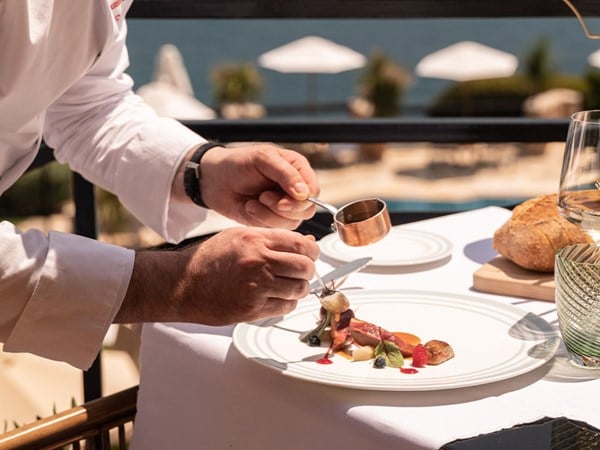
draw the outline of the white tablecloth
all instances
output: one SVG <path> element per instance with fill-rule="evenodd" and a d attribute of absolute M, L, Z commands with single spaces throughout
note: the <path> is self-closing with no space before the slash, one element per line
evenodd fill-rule
<path fill-rule="evenodd" d="M 260 450 L 279 449 L 294 450 L 343 448 L 363 450 L 367 448 L 436 449 L 455 439 L 471 437 L 543 418 L 565 416 L 600 428 L 600 373 L 569 367 L 562 346 L 552 361 L 526 374 L 507 380 L 473 387 L 424 392 L 380 392 L 331 387 L 287 377 L 244 358 L 233 346 L 231 336 L 233 327 L 210 327 L 187 324 L 157 324 L 145 325 L 142 337 L 140 387 L 132 448 L 139 450 L 162 449 L 229 449 Z M 476 293 L 472 289 L 472 276 L 479 266 L 496 255 L 491 245 L 491 235 L 510 215 L 510 211 L 495 206 L 481 209 L 404 225 L 408 228 L 433 232 L 445 236 L 453 242 L 451 259 L 415 268 L 366 269 L 351 275 L 344 286 L 385 289 L 415 289 L 475 295 L 508 303 L 539 315 L 556 326 L 554 303 Z M 317 264 L 318 273 L 325 273 L 334 266 L 322 259 Z"/>

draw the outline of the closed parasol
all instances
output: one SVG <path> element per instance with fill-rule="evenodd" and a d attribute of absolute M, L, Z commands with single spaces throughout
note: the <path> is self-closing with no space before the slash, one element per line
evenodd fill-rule
<path fill-rule="evenodd" d="M 199 120 L 214 119 L 217 115 L 214 110 L 205 105 L 194 97 L 192 85 L 180 52 L 174 45 L 166 44 L 161 47 L 156 60 L 154 77 L 153 81 L 140 87 L 136 93 L 161 116 L 170 117 L 181 120 Z"/>

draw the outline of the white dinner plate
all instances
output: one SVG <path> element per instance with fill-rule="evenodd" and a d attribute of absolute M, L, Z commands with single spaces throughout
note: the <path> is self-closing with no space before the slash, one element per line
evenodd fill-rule
<path fill-rule="evenodd" d="M 357 318 L 377 324 L 390 331 L 402 331 L 418 335 L 423 342 L 433 339 L 446 341 L 453 347 L 455 357 L 439 365 L 419 368 L 417 374 L 405 374 L 394 368 L 374 369 L 371 361 L 355 362 L 337 354 L 331 357 L 333 363 L 328 365 L 317 364 L 317 360 L 323 357 L 327 350 L 325 342 L 321 347 L 312 347 L 300 341 L 299 336 L 314 328 L 320 304 L 307 298 L 298 308 L 286 316 L 237 325 L 233 334 L 234 346 L 247 358 L 288 376 L 317 383 L 357 389 L 391 391 L 422 391 L 459 388 L 496 382 L 517 376 L 533 370 L 553 357 L 559 342 L 557 331 L 542 318 L 512 306 L 482 298 L 435 292 L 384 290 L 366 290 L 346 292 Z M 411 367 L 408 358 L 404 366 Z"/>
<path fill-rule="evenodd" d="M 322 254 L 339 261 L 346 262 L 363 257 L 373 257 L 370 266 L 408 266 L 434 262 L 449 256 L 452 250 L 452 243 L 447 239 L 439 235 L 425 231 L 405 229 L 400 227 L 392 227 L 388 235 L 376 243 L 360 247 L 349 246 L 342 242 L 336 232 L 326 236 L 319 241 Z"/>

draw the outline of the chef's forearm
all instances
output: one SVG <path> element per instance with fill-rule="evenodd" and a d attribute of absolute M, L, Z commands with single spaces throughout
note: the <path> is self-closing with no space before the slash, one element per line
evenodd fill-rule
<path fill-rule="evenodd" d="M 176 314 L 176 305 L 181 295 L 177 273 L 182 273 L 183 268 L 179 268 L 181 258 L 177 251 L 167 251 L 144 250 L 136 252 L 134 267 L 128 289 L 120 309 L 115 318 L 116 323 L 130 323 L 160 321 L 172 321 L 181 320 Z"/>

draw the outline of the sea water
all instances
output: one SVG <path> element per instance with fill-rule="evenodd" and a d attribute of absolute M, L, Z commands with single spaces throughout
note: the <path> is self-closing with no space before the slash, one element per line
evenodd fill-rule
<path fill-rule="evenodd" d="M 442 19 L 358 19 L 346 20 L 234 19 L 203 20 L 191 19 L 130 19 L 129 24 L 129 46 L 131 64 L 129 72 L 133 77 L 138 87 L 152 80 L 154 60 L 160 46 L 167 43 L 175 44 L 181 52 L 192 81 L 196 97 L 208 105 L 214 105 L 210 76 L 211 70 L 218 64 L 224 62 L 255 62 L 262 53 L 307 35 L 317 35 L 349 47 L 367 56 L 376 50 L 382 51 L 414 75 L 402 99 L 406 112 L 423 110 L 451 81 L 421 78 L 414 74 L 414 69 L 421 58 L 435 51 L 460 41 L 471 40 L 512 53 L 519 58 L 521 71 L 527 55 L 542 40 L 547 40 L 552 67 L 558 72 L 579 76 L 587 69 L 587 56 L 600 48 L 600 41 L 587 39 L 575 17 L 562 18 Z M 258 67 L 266 85 L 260 101 L 266 105 L 301 104 L 307 100 L 307 78 L 305 74 L 282 73 Z M 360 69 L 336 74 L 319 74 L 317 98 L 319 103 L 344 103 L 355 94 Z M 600 19 L 585 19 L 591 32 L 600 33 Z"/>

